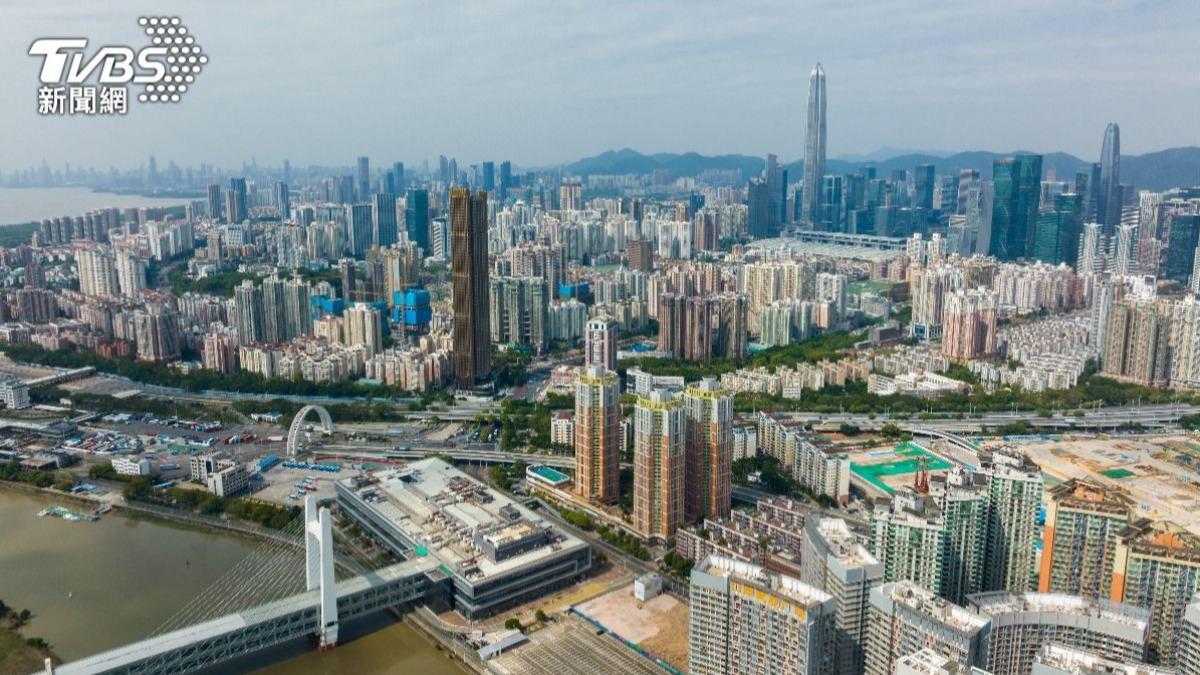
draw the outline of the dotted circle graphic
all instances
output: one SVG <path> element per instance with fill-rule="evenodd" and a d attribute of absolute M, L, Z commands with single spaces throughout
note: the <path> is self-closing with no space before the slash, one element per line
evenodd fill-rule
<path fill-rule="evenodd" d="M 138 18 L 138 23 L 149 37 L 152 45 L 167 47 L 165 62 L 166 73 L 158 82 L 146 85 L 144 93 L 138 95 L 139 102 L 160 103 L 175 103 L 180 101 L 183 94 L 188 91 L 188 85 L 194 83 L 196 75 L 200 73 L 203 65 L 208 64 L 208 57 L 178 17 L 143 17 Z"/>

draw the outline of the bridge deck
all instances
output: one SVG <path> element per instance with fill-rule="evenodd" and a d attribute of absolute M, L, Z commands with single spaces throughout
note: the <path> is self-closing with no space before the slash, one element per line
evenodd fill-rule
<path fill-rule="evenodd" d="M 320 620 L 319 591 L 313 590 L 120 647 L 60 666 L 54 671 L 63 675 L 78 675 L 192 672 L 278 644 L 317 632 Z M 414 559 L 340 582 L 337 589 L 340 619 L 347 620 L 379 610 L 423 598 L 429 587 L 428 575 L 435 571 L 437 563 L 430 559 Z"/>

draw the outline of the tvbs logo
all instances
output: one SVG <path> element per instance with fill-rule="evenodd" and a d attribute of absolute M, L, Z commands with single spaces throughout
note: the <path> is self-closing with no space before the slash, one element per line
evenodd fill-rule
<path fill-rule="evenodd" d="M 124 114 L 128 111 L 129 85 L 137 85 L 144 89 L 136 98 L 143 103 L 178 103 L 208 62 L 208 57 L 178 17 L 141 17 L 137 21 L 150 39 L 151 44 L 137 49 L 126 46 L 102 46 L 89 56 L 87 38 L 43 38 L 34 41 L 29 50 L 29 55 L 43 58 L 39 74 L 38 113 L 44 115 L 107 115 Z"/>

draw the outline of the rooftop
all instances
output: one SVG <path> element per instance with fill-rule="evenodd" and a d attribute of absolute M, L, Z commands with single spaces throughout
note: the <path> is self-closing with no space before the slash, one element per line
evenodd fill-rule
<path fill-rule="evenodd" d="M 989 619 L 968 609 L 952 603 L 909 581 L 899 581 L 881 585 L 872 590 L 872 596 L 878 594 L 894 603 L 908 608 L 923 616 L 934 620 L 964 634 L 974 634 L 988 624 Z"/>
<path fill-rule="evenodd" d="M 1129 626 L 1145 632 L 1150 616 L 1149 610 L 1142 608 L 1101 599 L 1094 600 L 1072 595 L 1049 593 L 1016 593 L 1005 591 L 971 594 L 967 600 L 978 613 L 992 616 L 1030 612 L 1038 612 L 1079 617 L 1092 617 Z"/>
<path fill-rule="evenodd" d="M 696 566 L 697 570 L 710 575 L 739 581 L 806 606 L 822 604 L 832 599 L 831 595 L 791 577 L 771 572 L 760 566 L 750 563 L 713 555 L 706 558 Z"/>
<path fill-rule="evenodd" d="M 1125 491 L 1088 480 L 1080 479 L 1071 479 L 1047 490 L 1052 500 L 1056 501 L 1060 507 L 1117 515 L 1129 513 L 1133 506 L 1133 502 Z"/>
<path fill-rule="evenodd" d="M 1048 644 L 1043 647 L 1034 664 L 1043 664 L 1074 675 L 1173 675 L 1173 671 L 1142 664 L 1128 664 L 1107 659 L 1093 653 L 1057 644 Z"/>
<path fill-rule="evenodd" d="M 536 566 L 565 550 L 586 547 L 584 542 L 558 528 L 501 493 L 491 489 L 440 459 L 430 458 L 399 467 L 375 471 L 366 478 L 348 478 L 340 481 L 342 487 L 356 495 L 428 554 L 473 583 L 528 567 Z"/>

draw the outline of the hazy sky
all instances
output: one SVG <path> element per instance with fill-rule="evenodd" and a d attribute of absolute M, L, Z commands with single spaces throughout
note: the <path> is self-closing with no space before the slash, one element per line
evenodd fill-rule
<path fill-rule="evenodd" d="M 161 164 L 210 162 L 231 169 L 253 156 L 261 163 L 348 164 L 364 153 L 377 165 L 397 159 L 414 164 L 446 153 L 464 164 L 509 158 L 519 166 L 554 164 L 625 146 L 645 152 L 777 153 L 787 162 L 801 157 L 808 73 L 821 60 L 827 72 L 829 155 L 868 152 L 880 146 L 945 150 L 1062 150 L 1097 160 L 1106 121 L 1120 122 L 1125 154 L 1200 143 L 1199 41 L 1200 3 L 1195 0 L 942 2 L 910 0 L 860 0 L 749 2 L 662 1 L 409 2 L 258 0 L 186 2 L 0 0 L 0 170 L 41 163 L 133 167 L 154 152 Z M 179 15 L 212 60 L 181 104 L 158 106 L 133 102 L 125 118 L 42 118 L 36 112 L 38 59 L 26 54 L 35 37 L 87 37 L 94 44 L 146 44 L 136 17 L 147 12 Z"/>

